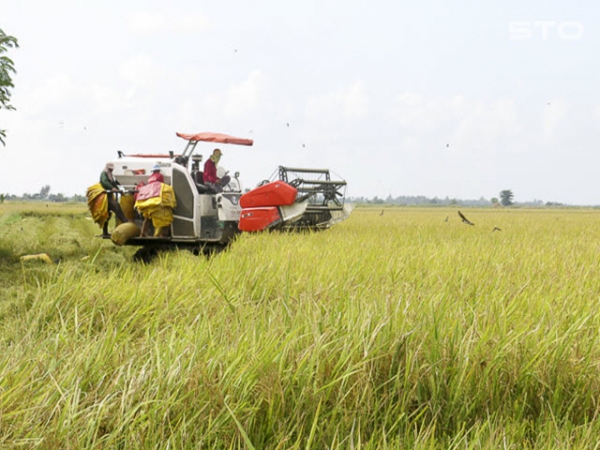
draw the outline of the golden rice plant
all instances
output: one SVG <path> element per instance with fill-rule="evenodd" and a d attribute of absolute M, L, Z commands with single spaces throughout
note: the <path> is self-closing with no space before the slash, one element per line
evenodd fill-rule
<path fill-rule="evenodd" d="M 600 213 L 595 210 L 464 209 L 474 226 L 462 224 L 455 209 L 388 208 L 384 212 L 359 207 L 348 220 L 324 232 L 242 234 L 227 251 L 211 257 L 198 257 L 186 252 L 165 252 L 149 264 L 133 263 L 130 248 L 119 248 L 93 237 L 99 230 L 85 224 L 85 212 L 28 215 L 16 210 L 0 215 L 0 228 L 14 234 L 17 226 L 31 227 L 31 242 L 14 247 L 33 252 L 49 245 L 63 256 L 58 264 L 9 263 L 11 288 L 0 304 L 0 446 L 54 448 L 233 448 L 325 449 L 368 448 L 593 448 L 597 443 L 600 387 L 598 329 Z M 19 214 L 19 218 L 2 221 L 6 214 Z M 26 222 L 33 217 L 47 227 Z"/>

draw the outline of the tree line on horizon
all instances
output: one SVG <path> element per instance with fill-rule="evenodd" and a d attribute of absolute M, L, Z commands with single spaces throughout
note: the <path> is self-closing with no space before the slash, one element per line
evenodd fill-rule
<path fill-rule="evenodd" d="M 39 192 L 33 194 L 25 193 L 21 196 L 5 193 L 0 194 L 0 203 L 7 201 L 45 201 L 58 203 L 71 202 L 86 202 L 87 200 L 86 196 L 77 194 L 70 196 L 68 196 L 62 193 L 51 193 L 51 189 L 50 185 L 46 185 L 41 188 Z"/>
<path fill-rule="evenodd" d="M 514 202 L 512 190 L 502 190 L 498 198 L 494 197 L 487 199 L 482 196 L 478 199 L 463 199 L 451 198 L 447 196 L 443 198 L 422 196 L 408 196 L 402 195 L 394 197 L 390 194 L 385 198 L 381 198 L 377 196 L 371 197 L 360 196 L 347 198 L 348 202 L 367 205 L 423 206 L 457 206 L 480 207 L 522 206 L 539 207 L 551 207 L 570 206 L 557 202 L 544 202 L 541 200 L 537 200 L 522 202 Z M 60 193 L 51 193 L 51 185 L 43 185 L 39 192 L 33 194 L 25 193 L 20 196 L 6 193 L 0 194 L 0 203 L 7 201 L 46 201 L 59 203 L 68 202 L 86 202 L 88 198 L 84 195 L 77 194 L 70 196 Z"/>
<path fill-rule="evenodd" d="M 519 206 L 542 207 L 552 207 L 569 206 L 563 203 L 548 201 L 536 200 L 521 202 L 515 202 L 512 190 L 509 189 L 500 191 L 499 196 L 487 199 L 482 196 L 478 199 L 462 199 L 452 198 L 447 196 L 443 198 L 437 197 L 429 197 L 420 195 L 416 196 L 409 196 L 401 195 L 394 197 L 389 194 L 386 198 L 375 196 L 370 198 L 362 196 L 352 197 L 348 197 L 347 201 L 359 204 L 372 205 L 422 206 L 458 206 L 481 207 L 502 207 Z"/>

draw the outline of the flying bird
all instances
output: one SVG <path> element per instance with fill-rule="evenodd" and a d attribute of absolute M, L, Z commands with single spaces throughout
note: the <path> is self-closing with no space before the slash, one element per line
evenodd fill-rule
<path fill-rule="evenodd" d="M 446 147 L 449 148 L 449 143 L 448 144 L 447 142 Z"/>
<path fill-rule="evenodd" d="M 458 210 L 458 214 L 462 220 L 463 223 L 470 225 L 475 225 L 475 224 L 471 222 L 459 211 Z"/>
<path fill-rule="evenodd" d="M 501 231 L 501 229 L 497 227 L 494 227 L 492 231 L 492 233 L 496 231 Z"/>

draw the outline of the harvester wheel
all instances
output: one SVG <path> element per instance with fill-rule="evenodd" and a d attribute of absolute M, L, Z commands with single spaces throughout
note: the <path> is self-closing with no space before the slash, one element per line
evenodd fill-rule
<path fill-rule="evenodd" d="M 158 254 L 158 250 L 154 247 L 142 247 L 137 250 L 133 256 L 134 261 L 138 262 L 142 262 L 148 265 Z"/>

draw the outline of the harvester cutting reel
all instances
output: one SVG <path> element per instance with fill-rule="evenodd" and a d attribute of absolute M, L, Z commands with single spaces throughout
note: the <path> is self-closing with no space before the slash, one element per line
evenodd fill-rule
<path fill-rule="evenodd" d="M 297 220 L 284 225 L 291 228 L 328 228 L 332 225 L 341 221 L 348 217 L 353 206 L 345 203 L 345 193 L 347 184 L 345 180 L 332 180 L 329 169 L 297 168 L 279 166 L 279 179 L 291 185 L 298 190 L 296 203 L 307 202 L 306 212 Z"/>

